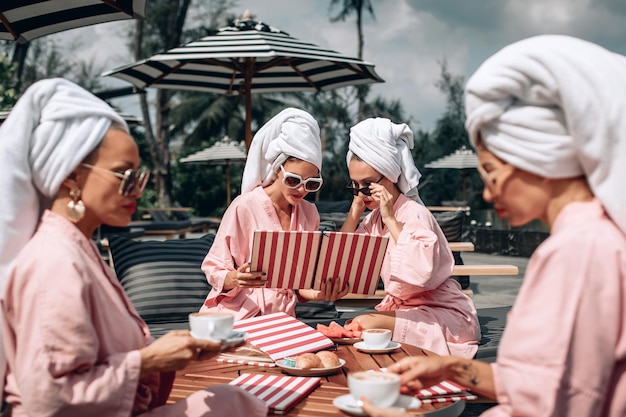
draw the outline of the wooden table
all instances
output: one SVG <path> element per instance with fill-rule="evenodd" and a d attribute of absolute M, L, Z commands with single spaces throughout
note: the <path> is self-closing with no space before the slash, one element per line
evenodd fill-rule
<path fill-rule="evenodd" d="M 388 366 L 407 356 L 423 355 L 427 356 L 436 354 L 408 344 L 402 344 L 401 348 L 386 354 L 371 354 L 360 352 L 351 345 L 339 345 L 336 354 L 347 362 L 341 371 L 335 374 L 322 377 L 322 382 L 314 391 L 292 409 L 287 415 L 305 417 L 338 417 L 347 415 L 333 405 L 333 399 L 349 393 L 347 386 L 347 372 L 375 369 Z M 264 368 L 256 366 L 220 363 L 215 360 L 202 362 L 193 362 L 185 369 L 177 373 L 168 403 L 174 403 L 205 387 L 220 384 L 227 384 L 241 374 L 246 373 L 265 373 L 282 374 L 280 367 Z M 420 410 L 421 412 L 436 411 L 444 412 L 451 404 L 424 404 Z"/>

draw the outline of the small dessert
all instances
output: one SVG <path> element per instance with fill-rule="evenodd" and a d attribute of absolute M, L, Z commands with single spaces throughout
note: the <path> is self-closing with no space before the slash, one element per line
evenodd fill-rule
<path fill-rule="evenodd" d="M 296 357 L 296 367 L 303 369 L 321 368 L 323 367 L 321 359 L 316 355 L 312 353 L 305 353 Z"/>
<path fill-rule="evenodd" d="M 316 353 L 316 354 L 320 359 L 322 363 L 322 367 L 325 368 L 332 368 L 336 367 L 340 365 L 339 357 L 334 353 L 329 351 L 321 351 Z"/>
<path fill-rule="evenodd" d="M 294 358 L 290 357 L 285 357 L 283 360 L 284 365 L 290 367 L 296 367 L 296 361 Z"/>

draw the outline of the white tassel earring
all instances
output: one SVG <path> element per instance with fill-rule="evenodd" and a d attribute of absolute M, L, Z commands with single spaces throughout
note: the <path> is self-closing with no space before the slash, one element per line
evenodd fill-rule
<path fill-rule="evenodd" d="M 81 190 L 76 188 L 71 190 L 69 194 L 73 200 L 69 201 L 67 205 L 67 213 L 71 220 L 75 223 L 79 221 L 84 217 L 85 213 L 85 206 L 82 200 L 80 200 Z"/>

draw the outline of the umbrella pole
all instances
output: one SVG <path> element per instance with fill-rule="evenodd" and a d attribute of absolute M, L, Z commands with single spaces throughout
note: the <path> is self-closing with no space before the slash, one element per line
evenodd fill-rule
<path fill-rule="evenodd" d="M 245 135 L 246 151 L 247 153 L 250 149 L 252 137 L 251 126 L 251 76 L 250 72 L 253 70 L 246 68 L 247 73 L 245 74 L 244 87 L 245 111 L 246 115 L 245 124 Z"/>
<path fill-rule="evenodd" d="M 462 169 L 462 191 L 463 199 L 465 202 L 465 204 L 467 204 L 466 191 L 466 177 L 467 171 L 466 169 Z"/>
<path fill-rule="evenodd" d="M 227 159 L 225 166 L 224 167 L 224 171 L 226 179 L 226 185 L 227 197 L 226 201 L 227 203 L 227 207 L 230 206 L 231 200 L 231 192 L 230 175 L 229 164 Z"/>

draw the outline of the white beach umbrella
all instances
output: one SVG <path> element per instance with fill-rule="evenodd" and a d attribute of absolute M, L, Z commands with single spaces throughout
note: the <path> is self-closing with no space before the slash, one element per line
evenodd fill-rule
<path fill-rule="evenodd" d="M 301 41 L 278 29 L 261 22 L 250 19 L 249 15 L 235 22 L 234 26 L 222 28 L 213 34 L 138 62 L 105 72 L 103 76 L 113 76 L 127 81 L 140 88 L 151 87 L 169 89 L 198 90 L 222 94 L 238 93 L 244 95 L 246 114 L 246 148 L 249 149 L 251 138 L 251 93 L 275 92 L 326 91 L 340 87 L 385 81 L 376 74 L 373 64 L 332 51 L 307 42 Z"/>
<path fill-rule="evenodd" d="M 46 35 L 71 29 L 106 22 L 139 17 L 144 19 L 147 0 L 1 0 L 0 5 L 0 40 L 13 40 L 23 43 Z"/>
<path fill-rule="evenodd" d="M 224 165 L 224 170 L 226 179 L 227 199 L 227 207 L 231 203 L 231 195 L 230 165 L 237 164 L 241 164 L 245 163 L 246 157 L 245 143 L 232 140 L 226 135 L 222 140 L 209 147 L 190 155 L 180 159 L 180 163 L 210 164 L 208 165 Z"/>
<path fill-rule="evenodd" d="M 459 149 L 457 149 L 454 153 L 450 154 L 424 165 L 425 168 L 446 169 L 460 169 L 462 172 L 463 199 L 466 200 L 466 188 L 465 181 L 468 170 L 477 168 L 478 164 L 478 159 L 476 153 L 471 149 L 467 149 L 464 145 Z"/>

